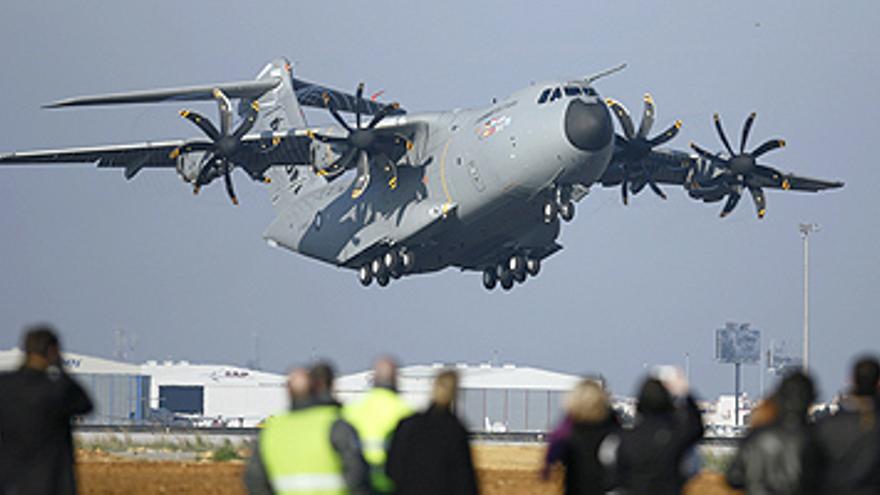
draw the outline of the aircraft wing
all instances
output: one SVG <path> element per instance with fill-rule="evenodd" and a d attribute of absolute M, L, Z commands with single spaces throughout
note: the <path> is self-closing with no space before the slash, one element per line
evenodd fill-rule
<path fill-rule="evenodd" d="M 178 166 L 180 155 L 174 152 L 191 141 L 179 139 L 175 140 L 116 145 L 19 152 L 0 155 L 0 165 L 39 165 L 85 163 L 93 163 L 99 167 L 124 168 L 126 179 L 130 179 L 144 168 L 173 168 Z M 241 148 L 236 154 L 237 160 L 249 174 L 256 177 L 272 164 L 304 164 L 309 162 L 309 148 L 311 140 L 308 134 L 314 130 L 300 130 L 245 136 L 242 140 Z"/>
<path fill-rule="evenodd" d="M 711 182 L 721 172 L 711 162 L 679 150 L 659 149 L 650 152 L 640 163 L 649 171 L 657 184 L 685 185 L 695 182 L 699 184 Z M 813 192 L 843 187 L 844 183 L 839 181 L 831 181 L 800 176 L 793 173 L 783 173 L 783 181 L 777 181 L 764 177 L 755 177 L 752 179 L 759 182 L 754 184 L 764 188 Z M 621 185 L 623 177 L 623 169 L 620 163 L 612 162 L 600 179 L 602 185 L 608 187 Z"/>
<path fill-rule="evenodd" d="M 298 78 L 293 78 L 293 87 L 300 105 L 321 108 L 327 108 L 322 97 L 325 93 L 333 100 L 338 110 L 347 112 L 354 113 L 357 99 L 355 95 L 318 84 L 306 81 Z M 361 114 L 374 115 L 389 104 L 378 102 L 371 98 L 361 98 Z M 393 115 L 406 114 L 405 110 L 400 109 L 389 111 L 389 115 Z"/>

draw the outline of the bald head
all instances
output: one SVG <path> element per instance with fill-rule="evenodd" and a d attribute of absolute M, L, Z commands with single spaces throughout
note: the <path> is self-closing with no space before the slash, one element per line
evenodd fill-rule
<path fill-rule="evenodd" d="M 288 392 L 292 405 L 302 404 L 308 400 L 310 392 L 310 384 L 309 373 L 307 369 L 300 367 L 294 369 L 289 373 L 287 381 Z"/>
<path fill-rule="evenodd" d="M 397 374 L 398 366 L 395 360 L 387 355 L 376 360 L 374 364 L 373 374 L 374 386 L 376 387 L 387 388 L 395 391 L 397 387 Z"/>

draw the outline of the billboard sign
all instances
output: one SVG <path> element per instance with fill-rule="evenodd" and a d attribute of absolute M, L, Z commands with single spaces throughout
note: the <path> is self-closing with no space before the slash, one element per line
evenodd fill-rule
<path fill-rule="evenodd" d="M 760 330 L 749 328 L 749 324 L 740 324 L 728 323 L 725 328 L 716 330 L 716 360 L 725 364 L 759 364 L 761 357 L 761 335 Z"/>

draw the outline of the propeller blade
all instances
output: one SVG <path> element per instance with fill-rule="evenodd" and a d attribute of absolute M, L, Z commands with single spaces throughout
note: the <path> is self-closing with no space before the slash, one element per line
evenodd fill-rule
<path fill-rule="evenodd" d="M 375 115 L 366 128 L 372 129 L 391 112 L 396 110 L 400 107 L 398 103 L 395 102 L 381 108 L 379 112 Z"/>
<path fill-rule="evenodd" d="M 766 201 L 764 193 L 761 187 L 755 186 L 749 186 L 749 190 L 752 196 L 757 212 L 758 218 L 763 218 L 766 212 Z"/>
<path fill-rule="evenodd" d="M 764 154 L 776 149 L 784 147 L 787 143 L 781 139 L 772 139 L 767 141 L 762 144 L 751 153 L 753 157 L 757 159 Z"/>
<path fill-rule="evenodd" d="M 648 141 L 649 145 L 652 148 L 664 144 L 674 138 L 678 133 L 682 125 L 682 120 L 676 120 L 674 124 L 661 134 Z"/>
<path fill-rule="evenodd" d="M 628 189 L 629 177 L 627 165 L 623 165 L 623 177 L 621 187 L 622 201 L 624 205 L 628 205 Z"/>
<path fill-rule="evenodd" d="M 747 118 L 743 126 L 740 144 L 740 154 L 744 153 L 744 152 L 749 135 L 752 126 L 756 117 L 756 113 L 752 112 Z"/>
<path fill-rule="evenodd" d="M 213 97 L 218 101 L 218 109 L 220 117 L 220 124 L 221 128 L 220 131 L 223 136 L 228 136 L 231 132 L 233 119 L 233 115 L 231 110 L 232 105 L 228 97 L 220 89 L 216 88 L 213 91 Z"/>
<path fill-rule="evenodd" d="M 624 132 L 624 136 L 629 140 L 631 140 L 635 137 L 635 133 L 633 124 L 628 111 L 621 103 L 609 98 L 605 101 L 619 121 Z"/>
<path fill-rule="evenodd" d="M 734 188 L 728 195 L 727 201 L 720 215 L 722 218 L 725 217 L 731 213 L 738 203 L 741 197 L 741 193 L 738 188 Z"/>
<path fill-rule="evenodd" d="M 644 109 L 642 118 L 637 135 L 638 138 L 646 138 L 654 123 L 655 107 L 652 96 L 648 93 L 646 93 L 643 98 L 644 102 Z"/>
<path fill-rule="evenodd" d="M 353 131 L 337 111 L 335 103 L 330 97 L 328 93 L 324 93 L 323 98 L 325 105 L 333 117 L 344 129 L 350 133 Z"/>
<path fill-rule="evenodd" d="M 360 150 L 358 154 L 358 161 L 357 176 L 355 180 L 351 195 L 352 199 L 357 199 L 362 195 L 369 185 L 370 181 L 370 170 L 369 157 L 366 151 Z"/>
<path fill-rule="evenodd" d="M 220 134 L 212 122 L 203 116 L 196 112 L 188 110 L 180 110 L 180 115 L 194 124 L 206 135 L 213 141 L 217 141 L 220 137 Z"/>
<path fill-rule="evenodd" d="M 203 141 L 193 141 L 195 142 L 190 142 L 176 148 L 169 153 L 169 158 L 173 160 L 177 158 L 181 153 L 188 153 L 194 151 L 208 151 L 214 148 L 214 143 Z"/>
<path fill-rule="evenodd" d="M 361 108 L 362 100 L 364 89 L 364 83 L 360 82 L 357 87 L 356 94 L 355 108 L 357 129 L 361 129 Z"/>
<path fill-rule="evenodd" d="M 722 126 L 719 114 L 715 113 L 713 116 L 714 123 L 718 134 L 723 144 L 729 153 L 731 157 L 736 156 L 732 148 L 729 143 L 725 133 Z"/>
<path fill-rule="evenodd" d="M 259 103 L 255 100 L 250 106 L 251 110 L 232 135 L 237 143 L 252 129 L 255 124 L 259 109 Z"/>
<path fill-rule="evenodd" d="M 692 142 L 690 144 L 691 148 L 702 157 L 709 160 L 726 164 L 728 161 L 714 154 L 709 152 Z"/>
<path fill-rule="evenodd" d="M 233 204 L 237 206 L 238 202 L 234 189 L 231 177 L 231 173 L 232 165 L 226 160 L 224 160 L 223 170 L 224 180 L 226 188 L 227 193 L 231 200 Z"/>
<path fill-rule="evenodd" d="M 336 136 L 329 136 L 313 132 L 308 132 L 307 134 L 309 138 L 320 141 L 327 144 L 336 144 L 343 143 L 347 142 L 347 138 L 338 137 Z"/>
<path fill-rule="evenodd" d="M 647 167 L 643 165 L 643 168 L 647 183 L 651 189 L 656 195 L 665 200 L 668 199 L 666 195 L 660 187 L 656 183 L 651 172 Z"/>

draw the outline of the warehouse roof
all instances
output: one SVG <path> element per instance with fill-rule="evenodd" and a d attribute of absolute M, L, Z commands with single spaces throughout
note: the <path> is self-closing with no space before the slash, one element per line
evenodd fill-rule
<path fill-rule="evenodd" d="M 64 367 L 69 371 L 73 373 L 96 374 L 123 374 L 138 375 L 142 374 L 140 366 L 128 363 L 122 362 L 91 356 L 69 352 L 63 352 Z M 0 370 L 10 370 L 16 368 L 22 363 L 23 359 L 21 350 L 17 348 L 7 350 L 0 350 Z"/>

